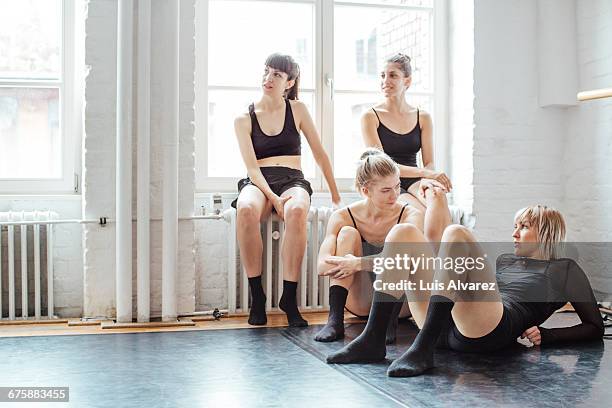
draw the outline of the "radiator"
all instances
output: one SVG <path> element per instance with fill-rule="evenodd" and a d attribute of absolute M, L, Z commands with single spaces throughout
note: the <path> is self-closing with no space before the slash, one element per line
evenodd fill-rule
<path fill-rule="evenodd" d="M 331 208 L 322 207 L 309 209 L 307 228 L 307 244 L 303 260 L 297 292 L 297 301 L 299 309 L 306 311 L 327 310 L 329 306 L 329 277 L 319 277 L 317 273 L 317 260 L 320 245 L 323 239 L 329 217 L 333 211 Z M 266 304 L 266 311 L 278 310 L 278 303 L 282 294 L 283 271 L 280 253 L 280 244 L 283 238 L 284 230 L 284 223 L 275 214 L 262 224 L 263 249 L 262 280 L 267 299 Z M 230 236 L 228 260 L 228 312 L 233 313 L 248 313 L 249 297 L 248 279 L 241 266 L 236 235 L 236 211 L 232 209 L 226 211 L 225 215 L 230 224 Z"/>
<path fill-rule="evenodd" d="M 26 319 L 32 317 L 40 320 L 43 310 L 43 303 L 46 298 L 46 313 L 49 318 L 53 318 L 53 225 L 49 224 L 45 225 L 45 221 L 57 219 L 57 214 L 49 211 L 37 211 L 29 212 L 22 211 L 18 212 L 0 212 L 0 317 L 6 317 L 10 320 L 16 320 L 17 303 L 16 298 L 20 300 L 20 319 Z M 16 281 L 16 272 L 19 272 L 20 280 Z M 41 285 L 41 278 L 46 278 L 43 283 L 47 285 Z M 34 285 L 31 291 L 30 281 Z M 45 275 L 41 270 L 47 270 Z"/>

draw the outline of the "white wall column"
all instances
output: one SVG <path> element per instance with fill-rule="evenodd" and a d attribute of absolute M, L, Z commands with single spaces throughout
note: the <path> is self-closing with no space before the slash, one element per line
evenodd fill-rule
<path fill-rule="evenodd" d="M 137 169 L 137 262 L 137 322 L 148 322 L 150 318 L 150 175 L 150 101 L 151 27 L 151 0 L 140 0 L 138 4 L 138 72 L 137 104 L 138 114 L 137 132 L 138 142 Z"/>
<path fill-rule="evenodd" d="M 132 44 L 133 32 L 133 0 L 123 0 L 118 2 L 117 49 L 117 88 L 116 141 L 116 241 L 116 317 L 118 323 L 132 322 L 132 84 L 133 48 Z"/>
<path fill-rule="evenodd" d="M 538 82 L 538 98 L 540 107 L 559 106 L 573 106 L 577 105 L 576 96 L 578 85 L 577 40 L 576 31 L 576 9 L 575 0 L 537 0 L 537 26 Z"/>
<path fill-rule="evenodd" d="M 180 4 L 176 1 L 167 1 L 163 3 L 166 9 L 164 15 L 168 16 L 168 30 L 167 45 L 169 50 L 168 54 L 172 56 L 168 62 L 167 79 L 164 83 L 166 97 L 163 110 L 164 114 L 162 138 L 163 172 L 163 220 L 162 227 L 163 231 L 162 254 L 162 320 L 167 321 L 177 318 L 177 293 L 176 289 L 177 277 L 178 227 L 178 163 L 179 119 L 179 13 Z"/>

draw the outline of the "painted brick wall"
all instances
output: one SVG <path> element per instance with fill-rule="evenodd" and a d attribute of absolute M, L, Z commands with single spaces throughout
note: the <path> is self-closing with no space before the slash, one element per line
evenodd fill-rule
<path fill-rule="evenodd" d="M 116 1 L 97 0 L 88 2 L 86 27 L 85 62 L 88 68 L 85 95 L 86 100 L 85 117 L 84 161 L 84 215 L 89 218 L 104 216 L 115 217 L 115 132 L 116 78 Z M 179 216 L 192 215 L 195 174 L 194 169 L 193 111 L 194 95 L 194 25 L 194 1 L 181 1 L 181 34 L 179 137 Z M 115 229 L 112 224 L 106 227 L 91 226 L 85 227 L 84 240 L 84 316 L 114 316 L 115 260 Z M 168 79 L 166 67 L 169 58 L 165 50 L 168 22 L 162 8 L 169 0 L 152 3 L 151 24 L 152 28 L 151 99 L 151 217 L 161 218 L 163 189 L 162 180 L 163 170 L 161 148 L 162 139 L 160 117 L 161 101 L 166 98 L 163 85 Z M 193 222 L 181 222 L 179 226 L 179 253 L 177 293 L 179 298 L 178 307 L 179 313 L 193 311 L 195 298 L 193 237 L 194 233 Z M 161 221 L 153 221 L 151 227 L 151 316 L 161 313 Z M 135 213 L 136 203 L 136 156 L 134 155 L 133 209 Z M 134 224 L 133 234 L 134 238 L 133 256 L 137 256 L 135 244 L 136 229 Z M 138 147 L 134 138 L 134 153 Z M 133 288 L 135 294 L 136 284 L 134 279 Z"/>
<path fill-rule="evenodd" d="M 502 1 L 474 0 L 474 124 L 474 212 L 476 216 L 476 230 L 480 239 L 494 241 L 509 241 L 514 212 L 521 207 L 535 203 L 544 203 L 561 208 L 564 187 L 564 176 L 559 167 L 564 151 L 566 113 L 564 109 L 545 109 L 538 106 L 538 77 L 536 29 L 536 2 L 529 0 Z"/>
<path fill-rule="evenodd" d="M 569 227 L 568 234 L 569 240 L 587 242 L 612 242 L 612 162 L 612 99 L 608 98 L 580 103 L 569 115 L 567 135 L 562 162 L 565 192 L 564 208 Z M 612 2 L 605 0 L 576 1 L 579 86 L 581 90 L 587 90 L 612 87 Z M 594 267 L 595 274 L 590 276 L 593 285 L 601 299 L 612 300 L 612 276 L 600 268 Z M 609 266 L 612 262 L 611 258 L 599 259 L 602 264 Z M 612 252 L 606 247 L 606 253 Z"/>

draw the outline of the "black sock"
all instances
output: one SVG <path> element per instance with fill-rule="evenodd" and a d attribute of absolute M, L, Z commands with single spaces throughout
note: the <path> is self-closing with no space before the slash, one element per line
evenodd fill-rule
<path fill-rule="evenodd" d="M 251 295 L 251 303 L 248 323 L 251 325 L 264 325 L 267 323 L 267 319 L 265 310 L 266 298 L 262 285 L 261 276 L 255 276 L 257 277 L 248 278 Z"/>
<path fill-rule="evenodd" d="M 329 342 L 344 338 L 344 325 L 343 321 L 344 315 L 344 309 L 348 293 L 347 289 L 338 285 L 330 286 L 329 293 L 329 302 L 330 308 L 328 321 L 324 328 L 319 331 L 315 337 L 315 341 Z"/>
<path fill-rule="evenodd" d="M 338 351 L 327 356 L 327 363 L 341 364 L 374 362 L 383 360 L 386 355 L 386 346 L 385 342 L 388 323 L 396 303 L 399 300 L 392 296 L 381 292 L 375 292 L 368 320 L 363 332 L 355 339 L 350 343 Z"/>
<path fill-rule="evenodd" d="M 454 302 L 443 296 L 437 295 L 431 296 L 425 321 L 421 330 L 410 348 L 399 358 L 390 365 L 387 372 L 388 375 L 394 377 L 404 377 L 420 375 L 427 370 L 433 367 L 433 359 L 435 347 L 441 332 L 450 317 Z"/>
<path fill-rule="evenodd" d="M 396 335 L 398 324 L 399 315 L 406 299 L 404 294 L 396 303 L 389 321 L 386 334 L 386 344 L 392 344 L 396 342 Z"/>
<path fill-rule="evenodd" d="M 292 327 L 304 327 L 308 326 L 308 322 L 303 319 L 297 307 L 296 300 L 297 282 L 294 282 L 283 280 L 283 292 L 279 304 L 280 309 L 286 313 L 289 326 Z"/>

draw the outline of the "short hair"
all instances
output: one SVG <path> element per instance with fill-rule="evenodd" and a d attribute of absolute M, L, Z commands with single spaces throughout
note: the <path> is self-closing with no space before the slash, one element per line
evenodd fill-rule
<path fill-rule="evenodd" d="M 535 205 L 520 209 L 515 216 L 515 222 L 528 222 L 536 229 L 539 243 L 541 247 L 542 255 L 549 259 L 554 259 L 560 257 L 560 243 L 565 242 L 566 230 L 566 224 L 562 215 L 558 210 L 544 205 Z"/>

